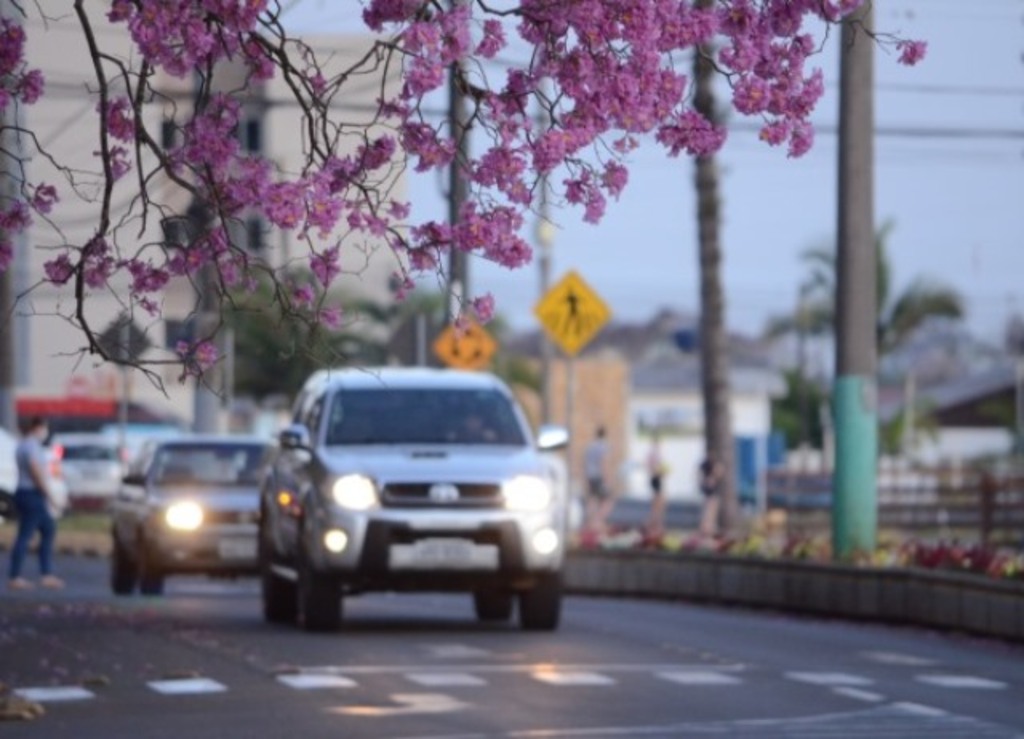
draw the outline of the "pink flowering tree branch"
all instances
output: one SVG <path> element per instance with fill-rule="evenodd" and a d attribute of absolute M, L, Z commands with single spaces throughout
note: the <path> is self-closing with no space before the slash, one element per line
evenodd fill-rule
<path fill-rule="evenodd" d="M 424 271 L 442 274 L 447 252 L 457 249 L 515 269 L 528 263 L 533 253 L 522 233 L 540 182 L 547 182 L 553 199 L 595 224 L 628 184 L 629 155 L 646 137 L 658 142 L 669 156 L 710 154 L 725 144 L 726 129 L 696 112 L 684 57 L 710 42 L 738 113 L 761 120 L 761 139 L 799 157 L 814 143 L 810 117 L 824 90 L 821 72 L 811 65 L 829 29 L 862 0 L 719 0 L 707 9 L 681 0 L 522 0 L 512 1 L 363 0 L 362 18 L 372 39 L 363 52 L 339 66 L 287 32 L 279 3 L 268 0 L 75 0 L 71 13 L 85 40 L 98 126 L 91 172 L 55 160 L 32 131 L 19 125 L 17 112 L 45 95 L 45 79 L 25 53 L 26 14 L 68 14 L 66 3 L 14 4 L 15 14 L 0 20 L 0 104 L 5 134 L 21 136 L 21 149 L 4 148 L 8 175 L 18 185 L 0 198 L 0 271 L 10 266 L 16 234 L 41 221 L 61 232 L 61 206 L 75 198 L 95 204 L 95 223 L 87 238 L 52 245 L 44 266 L 45 281 L 67 293 L 76 307 L 68 318 L 82 331 L 85 351 L 110 360 L 86 309 L 93 295 L 113 293 L 128 311 L 160 315 L 162 294 L 174 280 L 193 280 L 212 304 L 230 308 L 232 296 L 270 280 L 277 307 L 329 328 L 342 320 L 331 290 L 355 242 L 381 241 L 393 256 L 400 297 Z M 461 150 L 450 128 L 433 120 L 424 101 L 446 85 L 451 68 L 470 104 L 471 158 L 457 162 L 469 178 L 470 194 L 455 224 L 421 218 L 393 193 L 401 173 L 446 170 Z M 300 116 L 304 159 L 297 171 L 283 172 L 271 160 L 241 147 L 236 132 L 249 92 L 273 79 L 281 80 Z M 232 226 L 253 212 L 306 245 L 300 271 L 277 255 L 257 257 L 232 237 Z M 212 340 L 218 321 L 176 351 L 186 374 L 201 374 L 219 359 Z M 377 93 L 374 109 L 355 122 L 337 112 L 354 86 L 370 83 Z M 914 64 L 925 55 L 923 42 L 875 36 L 896 49 L 901 63 Z M 464 309 L 483 321 L 494 313 L 493 299 L 487 292 L 466 297 Z M 170 146 L 155 129 L 153 109 L 162 110 L 176 133 Z M 500 66 L 494 60 L 514 47 L 529 50 L 524 63 Z M 114 48 L 98 27 L 111 27 L 131 40 L 128 51 Z M 60 181 L 40 181 L 30 163 L 49 160 Z M 175 219 L 186 224 L 175 241 L 152 233 Z M 203 217 L 184 218 L 190 205 Z"/>

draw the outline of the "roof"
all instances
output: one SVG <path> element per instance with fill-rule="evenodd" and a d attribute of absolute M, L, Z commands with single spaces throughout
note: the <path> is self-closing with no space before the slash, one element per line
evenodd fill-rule
<path fill-rule="evenodd" d="M 701 387 L 701 370 L 699 358 L 680 355 L 675 357 L 667 356 L 660 357 L 653 361 L 634 364 L 632 368 L 632 388 L 635 393 L 654 392 L 699 392 Z M 776 370 L 767 366 L 747 364 L 743 365 L 734 363 L 729 369 L 730 392 L 752 395 L 766 395 L 772 397 L 782 397 L 787 390 L 783 376 Z"/>
<path fill-rule="evenodd" d="M 918 400 L 926 403 L 936 411 L 940 411 L 987 398 L 1016 386 L 1017 366 L 1015 362 L 1006 362 L 989 369 L 926 388 L 917 391 Z M 901 392 L 897 397 L 882 403 L 879 409 L 879 416 L 884 421 L 890 420 L 903 411 L 904 398 Z"/>

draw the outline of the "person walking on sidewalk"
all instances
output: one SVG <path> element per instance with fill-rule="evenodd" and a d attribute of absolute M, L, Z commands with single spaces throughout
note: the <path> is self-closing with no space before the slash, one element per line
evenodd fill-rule
<path fill-rule="evenodd" d="M 664 523 L 666 503 L 664 491 L 664 481 L 668 471 L 668 467 L 663 456 L 660 444 L 660 436 L 656 431 L 652 437 L 646 463 L 646 468 L 651 497 L 650 510 L 645 529 L 647 536 L 653 538 L 661 537 L 664 533 Z"/>
<path fill-rule="evenodd" d="M 65 583 L 54 575 L 52 570 L 53 548 L 56 531 L 56 521 L 51 511 L 51 484 L 47 473 L 48 453 L 44 445 L 48 432 L 48 426 L 44 418 L 36 417 L 30 421 L 23 439 L 17 447 L 18 481 L 15 496 L 15 507 L 18 518 L 18 531 L 10 554 L 8 588 L 13 589 L 30 589 L 34 584 L 21 576 L 22 568 L 31 541 L 37 530 L 40 535 L 38 550 L 39 566 L 41 578 L 40 583 L 43 587 L 61 588 Z"/>

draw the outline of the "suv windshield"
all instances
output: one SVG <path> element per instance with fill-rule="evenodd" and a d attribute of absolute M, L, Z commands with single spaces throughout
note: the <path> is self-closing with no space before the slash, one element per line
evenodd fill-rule
<path fill-rule="evenodd" d="M 197 485 L 220 485 L 224 486 L 251 485 L 258 482 L 268 448 L 258 444 L 218 444 L 214 445 L 180 445 L 166 446 L 158 451 L 152 463 L 152 479 L 155 484 L 164 485 L 190 484 Z"/>
<path fill-rule="evenodd" d="M 119 461 L 118 453 L 116 448 L 112 446 L 88 445 L 71 444 L 63 446 L 62 461 Z"/>
<path fill-rule="evenodd" d="M 343 390 L 336 393 L 330 406 L 325 443 L 329 446 L 340 445 L 403 444 L 409 443 L 432 444 L 507 445 L 521 446 L 527 443 L 512 405 L 507 397 L 494 390 L 416 389 L 380 389 Z"/>

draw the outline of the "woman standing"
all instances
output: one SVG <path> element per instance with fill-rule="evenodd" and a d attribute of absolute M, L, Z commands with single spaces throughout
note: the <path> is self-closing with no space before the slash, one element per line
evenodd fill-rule
<path fill-rule="evenodd" d="M 652 438 L 646 464 L 651 498 L 651 505 L 646 527 L 647 536 L 654 538 L 661 536 L 664 532 L 664 522 L 666 501 L 663 488 L 664 480 L 668 470 L 662 455 L 659 436 L 656 432 Z"/>
<path fill-rule="evenodd" d="M 48 435 L 48 428 L 45 419 L 35 417 L 30 421 L 24 437 L 17 447 L 18 479 L 15 502 L 18 519 L 18 532 L 10 555 L 8 588 L 13 589 L 27 589 L 33 587 L 32 583 L 20 575 L 31 539 L 38 529 L 40 536 L 38 553 L 41 578 L 40 583 L 45 588 L 63 588 L 64 582 L 52 574 L 52 555 L 57 523 L 50 511 L 51 491 L 46 469 L 48 456 L 44 443 Z"/>

